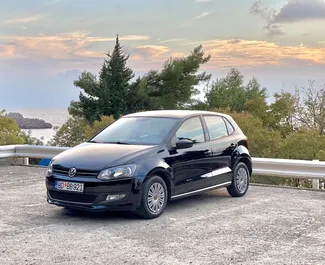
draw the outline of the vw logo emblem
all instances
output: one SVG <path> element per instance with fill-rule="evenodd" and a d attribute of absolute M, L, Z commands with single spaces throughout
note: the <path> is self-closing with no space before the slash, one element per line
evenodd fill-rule
<path fill-rule="evenodd" d="M 72 169 L 71 167 L 68 173 L 69 177 L 74 177 L 75 176 L 77 172 L 76 168 L 73 167 Z"/>

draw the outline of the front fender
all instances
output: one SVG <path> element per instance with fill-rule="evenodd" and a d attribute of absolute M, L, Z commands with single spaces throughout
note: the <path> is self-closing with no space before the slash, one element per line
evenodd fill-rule
<path fill-rule="evenodd" d="M 165 161 L 161 160 L 147 160 L 147 161 L 139 166 L 136 173 L 135 190 L 140 190 L 142 185 L 151 175 L 156 174 L 157 174 L 162 177 L 167 183 L 171 187 L 173 183 L 172 170 L 171 168 Z"/>

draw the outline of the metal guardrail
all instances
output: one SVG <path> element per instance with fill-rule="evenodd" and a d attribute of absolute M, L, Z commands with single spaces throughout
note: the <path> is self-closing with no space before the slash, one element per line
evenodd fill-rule
<path fill-rule="evenodd" d="M 312 161 L 306 160 L 280 159 L 262 158 L 252 158 L 253 162 L 253 174 L 263 176 L 270 176 L 294 178 L 306 179 L 313 180 L 313 188 L 319 189 L 319 180 L 321 179 L 325 180 L 325 163 L 317 160 Z M 0 158 L 19 157 L 25 158 L 24 160 L 24 164 L 29 165 L 29 158 L 51 158 L 70 148 L 68 147 L 38 146 L 30 145 L 7 145 L 5 146 L 0 146 Z"/>
<path fill-rule="evenodd" d="M 47 146 L 25 145 L 7 145 L 5 146 L 0 146 L 0 159 L 3 158 L 15 157 L 34 158 L 51 158 L 64 151 L 70 148 L 66 147 L 59 147 Z"/>

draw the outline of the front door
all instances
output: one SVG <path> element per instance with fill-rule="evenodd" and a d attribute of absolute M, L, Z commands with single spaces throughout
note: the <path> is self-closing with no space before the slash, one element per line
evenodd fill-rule
<path fill-rule="evenodd" d="M 199 116 L 186 119 L 175 134 L 172 144 L 175 144 L 177 140 L 186 139 L 193 141 L 194 145 L 190 148 L 171 151 L 167 162 L 172 166 L 174 181 L 174 195 L 178 195 L 198 190 L 204 188 L 206 175 L 207 177 L 213 169 L 212 158 L 212 151 L 210 145 L 206 140 L 201 118 Z"/>

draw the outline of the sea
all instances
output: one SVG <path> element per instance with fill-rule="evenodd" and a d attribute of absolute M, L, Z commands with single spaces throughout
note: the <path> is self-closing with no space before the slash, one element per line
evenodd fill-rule
<path fill-rule="evenodd" d="M 52 124 L 54 128 L 56 126 L 57 126 L 61 127 L 67 120 L 69 118 L 69 114 L 67 108 L 66 109 L 62 108 L 31 108 L 11 109 L 7 108 L 9 109 L 5 109 L 6 113 L 15 112 L 21 113 L 25 118 L 36 118 L 41 119 Z M 41 137 L 45 138 L 43 140 L 45 144 L 52 139 L 52 138 L 55 134 L 55 131 L 52 127 L 52 129 L 36 129 L 30 130 L 32 136 L 40 139 Z M 22 130 L 25 131 L 30 131 L 28 130 Z"/>

